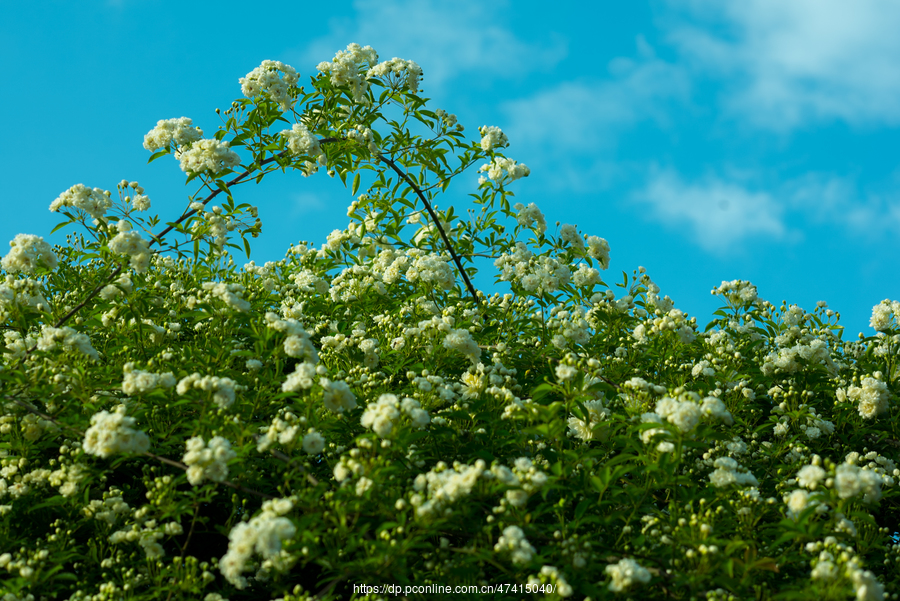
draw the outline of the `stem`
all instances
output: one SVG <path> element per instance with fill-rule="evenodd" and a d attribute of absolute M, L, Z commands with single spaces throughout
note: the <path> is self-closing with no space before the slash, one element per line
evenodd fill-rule
<path fill-rule="evenodd" d="M 465 270 L 449 239 L 441 225 L 439 220 L 430 203 L 421 190 L 413 180 L 390 159 L 378 153 L 377 158 L 387 164 L 402 178 L 409 184 L 423 203 L 447 248 L 465 282 L 466 286 L 474 301 L 476 306 L 480 305 L 478 295 Z"/>

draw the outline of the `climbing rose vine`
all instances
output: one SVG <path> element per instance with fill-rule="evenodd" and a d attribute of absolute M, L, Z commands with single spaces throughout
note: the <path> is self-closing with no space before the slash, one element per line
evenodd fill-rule
<path fill-rule="evenodd" d="M 724 282 L 712 291 L 724 304 L 705 329 L 664 294 L 642 267 L 606 281 L 612 253 L 606 240 L 569 223 L 552 229 L 535 201 L 516 202 L 512 188 L 526 187 L 530 168 L 505 154 L 515 143 L 497 126 L 482 126 L 471 140 L 455 117 L 419 95 L 426 71 L 411 60 L 380 61 L 374 49 L 351 44 L 304 79 L 292 66 L 268 59 L 240 80 L 241 91 L 211 136 L 187 117 L 159 120 L 143 139 L 151 160 L 169 161 L 197 186 L 178 217 L 153 216 L 153 191 L 125 179 L 109 190 L 76 183 L 49 204 L 73 230 L 66 245 L 53 247 L 37 234 L 18 234 L 3 259 L 0 286 L 0 597 L 3 601 L 199 599 L 206 601 L 393 598 L 598 599 L 883 599 L 900 594 L 898 385 L 900 302 L 885 301 L 872 310 L 873 335 L 845 341 L 837 315 L 822 302 L 813 311 L 764 301 L 749 281 Z M 240 201 L 240 185 L 295 171 L 339 179 L 348 191 L 348 224 L 319 245 L 299 240 L 278 262 L 236 264 L 262 230 L 261 210 Z M 452 184 L 472 194 L 454 206 L 437 204 Z M 494 282 L 504 293 L 485 293 L 474 285 L 478 271 Z"/>

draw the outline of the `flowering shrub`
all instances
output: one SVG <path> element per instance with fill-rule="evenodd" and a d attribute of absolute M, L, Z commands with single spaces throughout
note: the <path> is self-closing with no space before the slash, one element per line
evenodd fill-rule
<path fill-rule="evenodd" d="M 417 95 L 424 71 L 412 60 L 379 61 L 374 49 L 351 44 L 301 87 L 294 67 L 269 60 L 240 80 L 245 97 L 232 103 L 211 139 L 185 117 L 159 121 L 143 140 L 153 159 L 173 158 L 199 188 L 174 221 L 144 216 L 152 203 L 138 182 L 121 181 L 114 192 L 77 184 L 49 206 L 87 231 L 54 248 L 35 235 L 18 235 L 2 261 L 0 397 L 0 580 L 3 601 L 135 599 L 274 600 L 415 597 L 401 587 L 473 585 L 483 598 L 668 599 L 882 599 L 900 593 L 898 382 L 900 303 L 887 301 L 873 308 L 874 336 L 846 342 L 837 315 L 822 303 L 812 312 L 764 301 L 750 282 L 725 282 L 713 291 L 726 304 L 705 329 L 674 305 L 641 267 L 612 285 L 600 278 L 611 262 L 608 242 L 568 224 L 552 231 L 536 203 L 514 203 L 510 186 L 530 169 L 499 153 L 511 144 L 499 127 L 481 127 L 481 139 L 467 140 L 456 118 Z M 237 267 L 232 251 L 261 233 L 258 208 L 236 202 L 238 185 L 290 169 L 309 177 L 322 168 L 350 188 L 349 224 L 318 247 L 300 241 L 281 261 Z M 480 173 L 468 220 L 434 202 L 470 166 Z M 471 281 L 486 256 L 509 294 L 483 294 Z"/>

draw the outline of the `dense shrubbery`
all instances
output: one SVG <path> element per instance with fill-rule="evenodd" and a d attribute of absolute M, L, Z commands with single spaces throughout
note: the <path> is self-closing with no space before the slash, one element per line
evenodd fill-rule
<path fill-rule="evenodd" d="M 509 185 L 530 171 L 499 153 L 509 143 L 499 128 L 483 127 L 478 141 L 468 141 L 453 115 L 428 107 L 416 93 L 422 70 L 409 60 L 379 63 L 373 50 L 353 45 L 319 68 L 306 91 L 293 68 L 270 60 L 240 80 L 246 97 L 233 103 L 212 139 L 184 118 L 160 121 L 143 142 L 155 159 L 172 154 L 199 188 L 181 217 L 165 224 L 143 215 L 151 201 L 137 182 L 122 181 L 114 193 L 77 185 L 50 205 L 86 230 L 55 250 L 37 236 L 19 235 L 1 264 L 0 313 L 5 348 L 0 373 L 0 522 L 2 599 L 319 599 L 363 597 L 360 586 L 398 585 L 368 598 L 456 598 L 452 586 L 479 585 L 484 598 L 791 599 L 877 599 L 900 590 L 897 483 L 898 302 L 875 306 L 872 323 L 879 335 L 847 343 L 832 310 L 770 305 L 749 282 L 724 283 L 714 291 L 726 304 L 705 331 L 672 304 L 641 268 L 611 286 L 599 277 L 610 261 L 607 242 L 566 224 L 550 232 L 537 205 L 513 204 Z M 236 268 L 230 250 L 262 230 L 256 208 L 235 202 L 236 186 L 288 168 L 311 175 L 321 168 L 353 190 L 349 227 L 333 232 L 321 249 L 301 242 L 277 262 Z M 476 164 L 482 173 L 467 220 L 431 204 L 456 176 Z M 477 266 L 492 268 L 512 293 L 483 295 L 470 283 Z M 434 584 L 451 587 L 449 594 L 406 589 Z"/>

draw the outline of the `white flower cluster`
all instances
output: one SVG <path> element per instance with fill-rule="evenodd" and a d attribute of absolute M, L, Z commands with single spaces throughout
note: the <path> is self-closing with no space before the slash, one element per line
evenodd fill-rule
<path fill-rule="evenodd" d="M 307 454 L 316 455 L 322 452 L 325 446 L 325 440 L 323 436 L 313 428 L 309 428 L 308 432 L 303 436 L 302 443 L 302 448 Z"/>
<path fill-rule="evenodd" d="M 553 306 L 550 312 L 550 318 L 547 322 L 547 329 L 553 333 L 551 342 L 556 348 L 564 349 L 571 345 L 585 345 L 590 341 L 591 333 L 585 310 L 579 305 L 566 310 L 563 305 Z"/>
<path fill-rule="evenodd" d="M 165 120 L 159 120 L 156 126 L 145 135 L 143 144 L 144 148 L 152 152 L 160 149 L 167 148 L 174 142 L 178 146 L 184 146 L 201 139 L 203 132 L 199 127 L 193 127 L 191 118 L 182 117 Z"/>
<path fill-rule="evenodd" d="M 247 579 L 240 574 L 246 570 L 254 552 L 262 556 L 266 560 L 262 567 L 284 567 L 280 557 L 283 541 L 294 536 L 297 529 L 290 520 L 283 516 L 293 509 L 293 501 L 289 499 L 275 499 L 264 502 L 260 513 L 246 522 L 240 522 L 230 531 L 228 552 L 220 559 L 219 566 L 221 572 L 229 582 L 239 589 L 247 587 Z"/>
<path fill-rule="evenodd" d="M 651 336 L 656 336 L 668 331 L 674 331 L 682 343 L 689 344 L 697 338 L 692 326 L 693 322 L 688 320 L 686 315 L 679 309 L 671 308 L 663 315 L 649 318 L 643 323 L 636 326 L 632 333 L 632 337 L 639 343 L 646 343 Z"/>
<path fill-rule="evenodd" d="M 799 340 L 794 346 L 782 348 L 771 352 L 766 356 L 761 367 L 762 373 L 768 376 L 781 372 L 792 373 L 804 369 L 804 363 L 808 365 L 825 365 L 833 374 L 837 369 L 831 357 L 827 343 L 820 338 L 813 338 L 809 335 L 806 340 Z"/>
<path fill-rule="evenodd" d="M 306 421 L 305 417 L 298 418 L 294 413 L 288 411 L 283 413 L 283 417 L 276 416 L 268 427 L 260 427 L 260 432 L 264 433 L 257 439 L 257 451 L 262 452 L 268 450 L 271 446 L 277 442 L 283 445 L 290 445 L 297 437 Z"/>
<path fill-rule="evenodd" d="M 424 474 L 419 474 L 415 479 L 413 487 L 416 492 L 410 499 L 410 503 L 416 508 L 416 515 L 421 517 L 436 514 L 442 511 L 451 511 L 447 506 L 470 494 L 479 479 L 485 472 L 486 464 L 483 460 L 479 459 L 472 465 L 467 465 L 456 462 L 451 467 L 441 460 L 432 470 Z"/>
<path fill-rule="evenodd" d="M 485 477 L 493 477 L 498 481 L 513 488 L 505 492 L 505 500 L 511 505 L 517 507 L 523 507 L 531 495 L 546 484 L 548 479 L 545 473 L 537 469 L 529 458 L 521 457 L 515 460 L 512 469 L 496 464 L 491 466 L 490 476 L 486 472 Z"/>
<path fill-rule="evenodd" d="M 196 142 L 188 149 L 180 149 L 176 151 L 175 158 L 179 160 L 181 169 L 186 173 L 200 173 L 206 171 L 214 175 L 224 169 L 231 169 L 240 164 L 240 156 L 230 148 L 228 142 L 215 139 L 203 139 Z"/>
<path fill-rule="evenodd" d="M 451 291 L 456 283 L 454 274 L 450 265 L 440 254 L 428 253 L 419 249 L 409 249 L 406 254 L 412 260 L 405 272 L 408 281 L 412 283 L 421 282 L 429 286 Z"/>
<path fill-rule="evenodd" d="M 507 136 L 499 127 L 493 126 L 483 126 L 478 130 L 482 137 L 480 144 L 482 151 L 489 152 L 495 149 L 508 146 L 509 141 Z"/>
<path fill-rule="evenodd" d="M 129 256 L 131 266 L 137 273 L 143 273 L 147 271 L 149 267 L 151 258 L 151 253 L 148 241 L 142 238 L 138 232 L 132 231 L 130 223 L 124 220 L 117 221 L 117 228 L 119 232 L 109 243 L 109 250 L 115 253 Z"/>
<path fill-rule="evenodd" d="M 527 539 L 521 528 L 517 526 L 508 526 L 503 531 L 494 547 L 494 551 L 500 553 L 509 552 L 513 564 L 520 565 L 526 564 L 530 562 L 536 552 L 534 548 Z"/>
<path fill-rule="evenodd" d="M 748 281 L 738 280 L 734 280 L 730 282 L 724 280 L 721 285 L 711 291 L 712 295 L 722 296 L 735 307 L 748 307 L 756 304 L 758 298 L 757 287 Z"/>
<path fill-rule="evenodd" d="M 515 160 L 509 158 L 499 157 L 495 157 L 491 163 L 486 163 L 479 168 L 479 173 L 486 172 L 489 179 L 499 183 L 507 179 L 511 182 L 530 175 L 530 169 L 524 164 L 517 164 Z M 486 179 L 482 176 L 479 180 L 479 184 L 485 183 Z"/>
<path fill-rule="evenodd" d="M 747 470 L 741 466 L 733 458 L 727 457 L 720 457 L 715 460 L 714 464 L 715 470 L 709 474 L 710 482 L 717 487 L 723 487 L 735 484 L 739 486 L 758 486 L 758 480 Z"/>
<path fill-rule="evenodd" d="M 541 291 L 552 292 L 569 283 L 572 275 L 570 267 L 552 257 L 542 256 L 536 258 L 523 242 L 517 242 L 515 250 L 507 254 L 503 254 L 493 262 L 495 267 L 500 270 L 500 281 L 516 281 L 528 292 L 536 292 Z"/>
<path fill-rule="evenodd" d="M 609 267 L 610 259 L 610 247 L 607 241 L 603 238 L 596 236 L 588 236 L 587 241 L 588 247 L 587 252 L 588 256 L 599 262 L 601 269 L 605 270 Z"/>
<path fill-rule="evenodd" d="M 41 312 L 49 311 L 49 303 L 44 296 L 41 281 L 29 278 L 17 278 L 11 275 L 7 275 L 4 281 L 0 281 L 0 323 L 4 322 L 9 318 L 10 312 L 17 308 L 29 307 Z"/>
<path fill-rule="evenodd" d="M 91 425 L 85 433 L 83 448 L 86 453 L 105 458 L 117 453 L 140 453 L 145 452 L 149 449 L 150 443 L 149 438 L 144 432 L 134 429 L 135 418 L 126 416 L 126 409 L 124 405 L 119 405 L 113 413 L 102 411 L 95 414 L 91 417 Z"/>
<path fill-rule="evenodd" d="M 374 431 L 382 438 L 387 438 L 392 432 L 395 425 L 401 414 L 401 410 L 409 416 L 414 426 L 420 429 L 424 428 L 431 420 L 430 416 L 421 406 L 419 402 L 411 398 L 404 398 L 401 402 L 395 394 L 382 394 L 376 403 L 369 403 L 361 417 L 361 425 Z"/>
<path fill-rule="evenodd" d="M 873 307 L 870 322 L 870 326 L 878 332 L 886 332 L 893 328 L 895 324 L 900 324 L 900 302 L 886 299 Z"/>
<path fill-rule="evenodd" d="M 295 88 L 299 80 L 299 76 L 294 68 L 279 61 L 265 60 L 260 65 L 244 77 L 239 79 L 242 89 L 242 93 L 248 98 L 252 98 L 266 94 L 274 101 L 278 103 L 283 111 L 289 111 L 294 102 L 290 92 L 291 88 Z"/>
<path fill-rule="evenodd" d="M 320 378 L 320 384 L 323 388 L 323 403 L 327 409 L 336 413 L 341 413 L 345 410 L 349 410 L 357 407 L 356 397 L 350 389 L 349 385 L 343 381 L 332 381 L 326 378 Z"/>
<path fill-rule="evenodd" d="M 451 350 L 456 350 L 463 354 L 470 360 L 473 365 L 477 365 L 481 355 L 481 350 L 475 340 L 473 339 L 468 329 L 453 329 L 449 331 L 444 339 L 443 346 Z"/>
<path fill-rule="evenodd" d="M 41 266 L 51 270 L 57 269 L 58 260 L 51 247 L 42 237 L 26 234 L 18 234 L 10 243 L 11 251 L 0 260 L 1 267 L 8 272 L 16 272 L 33 273 L 35 269 Z"/>
<path fill-rule="evenodd" d="M 95 360 L 99 360 L 99 354 L 92 346 L 89 338 L 86 334 L 77 332 L 71 328 L 67 326 L 56 328 L 49 326 L 43 325 L 41 335 L 36 342 L 38 350 L 45 351 L 52 351 L 57 349 L 60 345 L 64 347 L 75 349 Z"/>
<path fill-rule="evenodd" d="M 249 302 L 242 297 L 245 290 L 244 286 L 237 284 L 228 284 L 220 282 L 203 282 L 202 289 L 210 294 L 210 296 L 217 298 L 233 309 L 241 312 L 245 312 L 249 310 L 251 306 Z"/>
<path fill-rule="evenodd" d="M 839 497 L 845 499 L 861 495 L 863 503 L 872 503 L 878 501 L 881 497 L 881 489 L 884 478 L 875 471 L 870 469 L 864 469 L 857 465 L 847 462 L 838 465 L 835 470 L 833 482 Z"/>
<path fill-rule="evenodd" d="M 124 375 L 122 389 L 125 394 L 131 396 L 159 388 L 163 388 L 168 389 L 176 386 L 176 380 L 174 376 L 171 372 L 160 374 L 134 369 L 134 362 L 129 362 L 124 365 L 123 371 Z"/>
<path fill-rule="evenodd" d="M 545 234 L 547 227 L 546 219 L 543 214 L 534 202 L 526 206 L 521 203 L 517 203 L 513 206 L 518 212 L 516 218 L 519 225 L 533 229 L 540 234 Z"/>
<path fill-rule="evenodd" d="M 112 207 L 111 192 L 97 188 L 89 188 L 82 184 L 76 184 L 64 192 L 52 202 L 49 208 L 50 212 L 57 212 L 64 207 L 70 207 L 86 211 L 93 219 L 96 226 L 104 217 L 106 211 Z"/>
<path fill-rule="evenodd" d="M 201 390 L 213 393 L 213 400 L 220 408 L 226 408 L 232 405 L 235 399 L 235 391 L 241 388 L 231 379 L 226 377 L 208 376 L 201 377 L 199 373 L 195 372 L 185 377 L 178 382 L 176 390 L 178 394 L 183 396 L 193 389 Z"/>
<path fill-rule="evenodd" d="M 879 371 L 871 376 L 866 376 L 861 379 L 861 386 L 850 386 L 846 389 L 837 389 L 836 394 L 839 401 L 851 400 L 858 402 L 858 412 L 864 419 L 871 419 L 888 411 L 891 394 L 885 382 L 881 379 L 882 375 Z"/>
<path fill-rule="evenodd" d="M 594 431 L 596 425 L 609 419 L 611 413 L 605 406 L 603 399 L 588 400 L 583 403 L 584 407 L 588 410 L 588 421 L 583 420 L 573 415 L 568 418 L 569 435 L 577 438 L 583 441 L 588 441 L 598 439 L 602 439 L 608 434 L 608 427 L 601 427 Z"/>
<path fill-rule="evenodd" d="M 293 157 L 305 156 L 314 157 L 319 157 L 322 153 L 318 138 L 308 130 L 306 126 L 300 123 L 295 123 L 290 130 L 281 130 L 280 135 L 285 138 L 289 154 Z"/>
<path fill-rule="evenodd" d="M 388 61 L 384 61 L 369 69 L 366 75 L 367 78 L 376 77 L 382 78 L 390 74 L 399 75 L 406 72 L 405 85 L 410 93 L 415 94 L 418 92 L 419 81 L 422 75 L 422 69 L 416 62 L 395 57 Z"/>
<path fill-rule="evenodd" d="M 106 286 L 101 290 L 100 295 L 104 300 L 110 300 L 123 294 L 130 294 L 133 289 L 133 283 L 128 273 L 124 273 L 117 278 L 114 282 Z"/>
<path fill-rule="evenodd" d="M 611 581 L 608 586 L 609 590 L 616 593 L 621 592 L 639 583 L 644 584 L 650 581 L 651 576 L 648 570 L 640 565 L 635 561 L 626 557 L 615 564 L 606 565 L 605 572 L 611 576 Z"/>
<path fill-rule="evenodd" d="M 182 460 L 188 467 L 186 475 L 190 484 L 197 487 L 205 480 L 220 482 L 224 481 L 228 474 L 227 462 L 235 458 L 237 454 L 232 450 L 230 441 L 220 436 L 215 436 L 205 443 L 202 437 L 196 436 L 189 439 L 186 443 L 186 452 Z"/>
<path fill-rule="evenodd" d="M 298 358 L 310 363 L 314 364 L 318 362 L 318 353 L 310 340 L 309 335 L 300 323 L 292 318 L 284 319 L 280 319 L 276 313 L 272 312 L 266 312 L 265 319 L 268 327 L 287 334 L 284 344 L 284 349 L 286 354 L 291 357 Z"/>
<path fill-rule="evenodd" d="M 354 99 L 358 103 L 363 102 L 368 88 L 368 83 L 361 69 L 368 65 L 370 69 L 378 63 L 378 56 L 374 49 L 370 46 L 361 47 L 358 43 L 350 43 L 345 51 L 338 51 L 331 62 L 321 62 L 316 68 L 323 74 L 330 74 L 331 84 L 337 87 L 349 86 Z"/>
<path fill-rule="evenodd" d="M 709 416 L 729 424 L 733 423 L 733 418 L 727 410 L 721 400 L 715 397 L 705 397 L 701 404 L 699 394 L 692 392 L 686 392 L 681 395 L 680 399 L 665 397 L 656 402 L 655 413 L 644 414 L 642 417 L 644 422 L 653 422 L 660 423 L 664 420 L 675 425 L 680 431 L 686 433 L 692 431 L 699 422 L 700 418 L 704 416 Z M 647 430 L 641 436 L 645 435 L 651 430 Z M 659 419 L 653 418 L 654 414 Z"/>
<path fill-rule="evenodd" d="M 128 514 L 130 509 L 129 505 L 123 500 L 122 493 L 120 489 L 114 487 L 103 493 L 103 500 L 94 499 L 81 510 L 87 516 L 105 522 L 111 526 L 115 524 L 119 517 Z"/>

